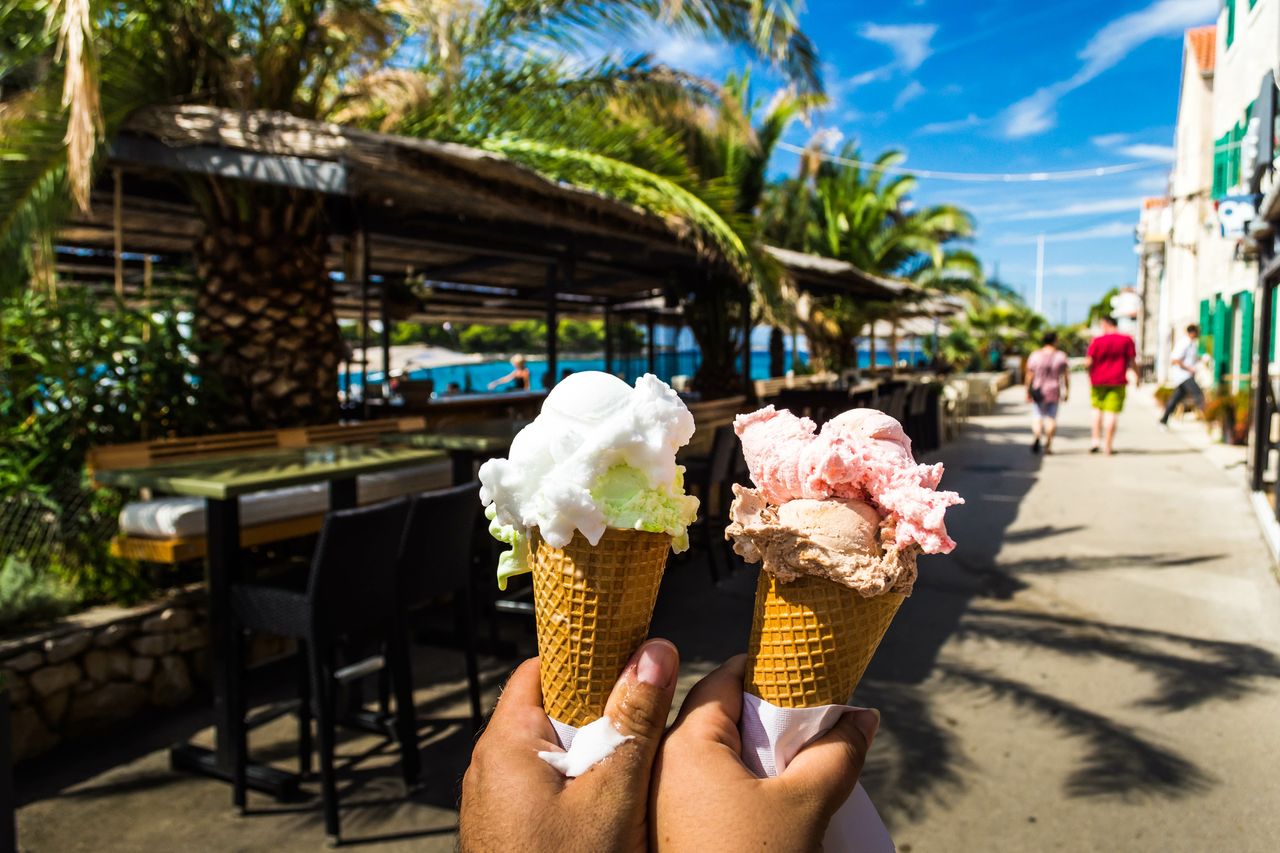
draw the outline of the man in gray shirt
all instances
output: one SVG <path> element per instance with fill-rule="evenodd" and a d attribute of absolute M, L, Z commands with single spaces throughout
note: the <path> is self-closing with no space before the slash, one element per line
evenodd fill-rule
<path fill-rule="evenodd" d="M 1178 341 L 1172 353 L 1169 379 L 1174 388 L 1169 398 L 1160 421 L 1161 427 L 1166 427 L 1169 418 L 1183 398 L 1190 397 L 1198 409 L 1202 409 L 1205 404 L 1204 396 L 1195 379 L 1194 373 L 1199 357 L 1198 345 L 1199 327 L 1193 323 L 1186 328 L 1186 336 Z"/>

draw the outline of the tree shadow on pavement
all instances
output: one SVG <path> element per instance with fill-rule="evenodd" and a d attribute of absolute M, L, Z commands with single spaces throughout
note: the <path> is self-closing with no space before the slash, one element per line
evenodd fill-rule
<path fill-rule="evenodd" d="M 1136 666 L 1155 678 L 1157 686 L 1155 694 L 1138 702 L 1139 706 L 1177 712 L 1214 700 L 1238 700 L 1254 690 L 1258 679 L 1280 679 L 1280 657 L 1263 648 L 1243 643 L 1202 639 L 1165 632 L 1033 612 L 973 607 L 957 632 L 959 638 L 982 637 L 1031 648 L 1044 648 L 1059 654 L 1089 658 L 1103 656 Z"/>
<path fill-rule="evenodd" d="M 1190 794 L 1207 788 L 1212 780 L 1205 772 L 1175 751 L 1157 744 L 1147 735 L 1134 728 L 1015 680 L 983 670 L 948 663 L 939 667 L 943 680 L 1013 704 L 1032 713 L 1085 743 L 1086 750 L 1079 767 L 1065 779 L 1066 792 L 1071 796 L 1113 795 L 1128 801 Z"/>

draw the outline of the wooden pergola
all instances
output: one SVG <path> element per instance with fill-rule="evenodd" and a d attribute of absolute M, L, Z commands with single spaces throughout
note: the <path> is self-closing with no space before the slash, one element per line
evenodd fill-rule
<path fill-rule="evenodd" d="M 701 245 L 687 222 L 661 217 L 568 184 L 554 182 L 499 155 L 461 145 L 373 133 L 273 112 L 242 112 L 203 106 L 151 108 L 133 117 L 109 146 L 105 177 L 94 190 L 91 212 L 76 217 L 58 233 L 56 267 L 62 282 L 111 287 L 123 298 L 145 298 L 154 285 L 192 287 L 190 252 L 203 224 L 173 178 L 182 173 L 209 175 L 316 192 L 325 198 L 331 233 L 327 263 L 339 317 L 361 320 L 366 336 L 371 320 L 381 320 L 385 365 L 389 320 L 494 322 L 543 317 L 547 323 L 547 375 L 557 376 L 556 326 L 560 317 L 605 317 L 621 311 L 649 326 L 671 320 L 676 282 L 728 268 L 715 248 Z M 871 276 L 841 262 L 770 249 L 802 288 L 837 289 L 866 298 L 893 299 L 903 297 L 905 285 Z"/>

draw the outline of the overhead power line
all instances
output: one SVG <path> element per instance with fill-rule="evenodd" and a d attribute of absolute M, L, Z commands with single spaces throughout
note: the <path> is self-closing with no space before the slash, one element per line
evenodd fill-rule
<path fill-rule="evenodd" d="M 877 169 L 890 174 L 908 175 L 920 178 L 972 182 L 1015 183 L 1029 183 L 1080 180 L 1156 168 L 1167 169 L 1169 164 L 1152 161 L 1133 162 L 1073 170 L 1020 173 L 996 173 L 960 172 L 911 168 L 906 166 L 879 165 L 873 162 L 856 160 L 779 141 L 777 148 L 807 156 L 817 156 L 822 160 L 860 168 Z"/>

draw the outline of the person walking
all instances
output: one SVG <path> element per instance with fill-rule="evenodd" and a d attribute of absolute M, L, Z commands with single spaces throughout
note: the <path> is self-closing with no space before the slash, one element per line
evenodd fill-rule
<path fill-rule="evenodd" d="M 1101 320 L 1102 333 L 1093 339 L 1087 350 L 1086 364 L 1091 384 L 1092 423 L 1090 452 L 1095 453 L 1102 449 L 1108 456 L 1114 453 L 1114 439 L 1119 413 L 1123 410 L 1126 388 L 1137 356 L 1133 338 L 1119 332 L 1115 318 L 1108 316 Z"/>
<path fill-rule="evenodd" d="M 1026 397 L 1033 410 L 1032 430 L 1033 434 L 1032 453 L 1040 453 L 1043 436 L 1043 453 L 1052 454 L 1052 444 L 1056 431 L 1056 420 L 1059 403 L 1066 400 L 1069 392 L 1068 359 L 1065 353 L 1057 348 L 1057 334 L 1051 330 L 1042 337 L 1042 346 L 1028 357 L 1025 368 Z"/>
<path fill-rule="evenodd" d="M 1204 395 L 1195 378 L 1195 370 L 1199 357 L 1198 342 L 1199 328 L 1195 323 L 1186 327 L 1186 336 L 1178 341 L 1172 352 L 1169 379 L 1174 388 L 1167 402 L 1159 423 L 1162 428 L 1167 429 L 1168 420 L 1180 402 L 1189 396 L 1198 409 L 1203 409 L 1205 402 Z"/>

